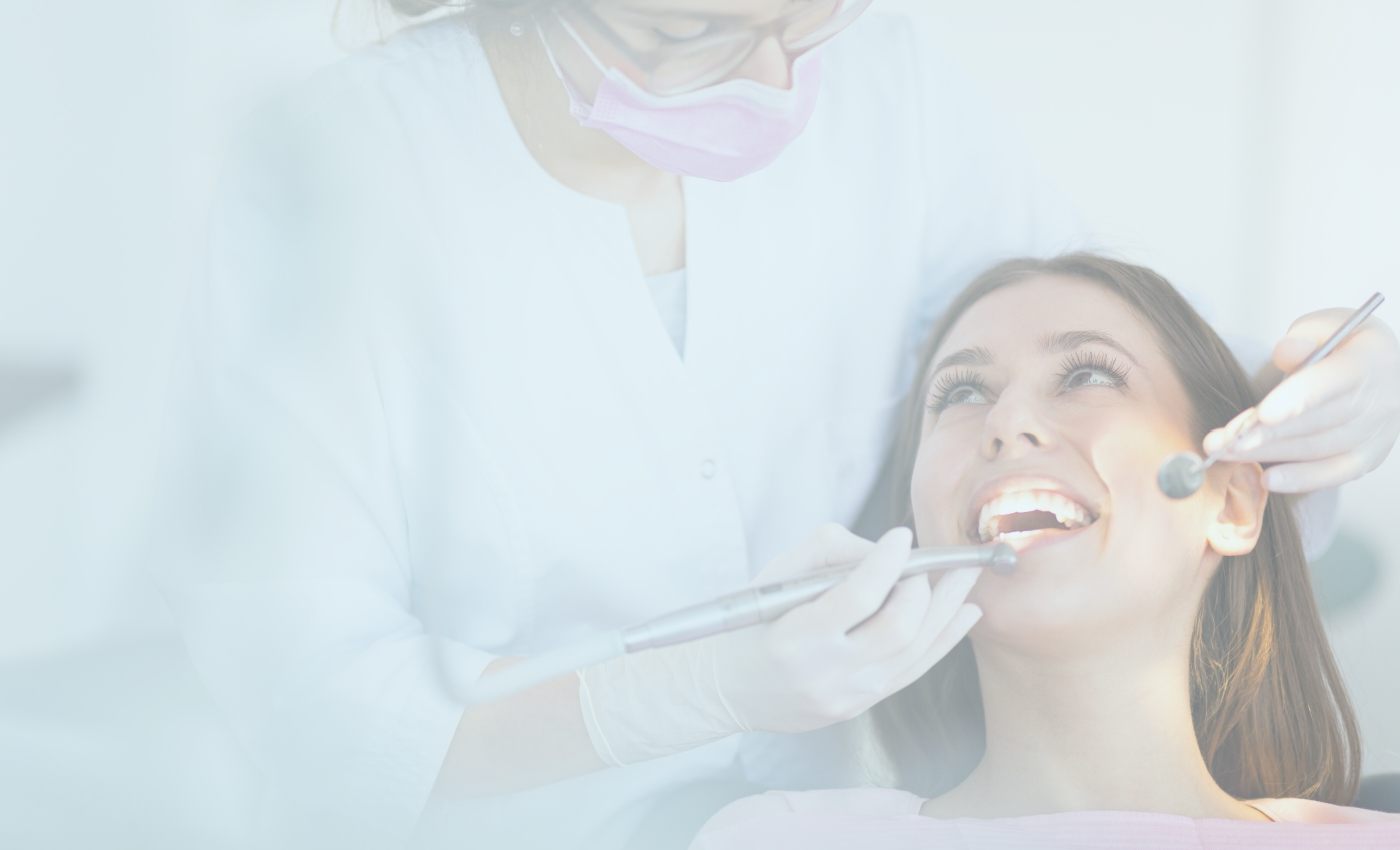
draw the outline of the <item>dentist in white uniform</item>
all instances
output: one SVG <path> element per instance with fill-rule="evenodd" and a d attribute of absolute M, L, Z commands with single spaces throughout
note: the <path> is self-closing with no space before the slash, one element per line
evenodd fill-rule
<path fill-rule="evenodd" d="M 983 265 L 1009 255 L 1053 253 L 1078 246 L 1077 228 L 972 98 L 923 51 L 903 20 L 864 15 L 866 0 L 601 0 L 582 2 L 478 2 L 472 10 L 408 30 L 327 70 L 263 114 L 228 174 L 213 229 L 211 277 L 197 300 L 192 409 L 167 587 L 197 669 L 259 771 L 265 846 L 389 847 L 412 839 L 423 847 L 680 847 L 712 811 L 757 787 L 839 785 L 852 767 L 818 730 L 855 716 L 929 669 L 981 613 L 963 601 L 976 572 L 894 584 L 911 542 L 902 528 L 873 544 L 830 523 L 878 536 L 896 522 L 868 505 L 924 331 L 946 298 Z M 765 579 L 863 557 L 861 570 L 838 589 L 772 626 L 592 667 L 490 706 L 465 711 L 456 694 L 515 660 Z M 1294 467 L 1302 490 L 1334 485 L 1378 462 L 1394 439 L 1394 381 L 1369 387 L 1389 436 L 1332 441 Z M 1394 362 L 1394 338 L 1375 325 L 1349 345 L 1355 370 Z"/>

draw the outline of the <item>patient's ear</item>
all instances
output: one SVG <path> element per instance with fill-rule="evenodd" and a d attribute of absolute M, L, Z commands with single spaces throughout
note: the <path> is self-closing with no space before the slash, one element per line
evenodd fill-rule
<path fill-rule="evenodd" d="M 1207 541 L 1211 549 L 1222 556 L 1236 556 L 1246 554 L 1253 550 L 1262 531 L 1262 525 L 1269 492 L 1264 482 L 1262 467 L 1256 463 L 1223 463 L 1216 466 L 1211 476 L 1218 509 L 1207 530 Z"/>

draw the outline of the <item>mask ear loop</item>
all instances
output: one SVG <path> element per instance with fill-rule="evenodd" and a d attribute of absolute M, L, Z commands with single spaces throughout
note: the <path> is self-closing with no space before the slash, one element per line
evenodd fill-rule
<path fill-rule="evenodd" d="M 610 70 L 597 56 L 574 27 L 559 11 L 553 10 L 553 16 L 556 21 L 565 31 L 584 54 L 600 72 L 605 74 Z M 540 26 L 538 16 L 534 18 L 537 31 L 544 43 L 551 62 L 558 73 L 558 66 L 556 61 Z"/>
<path fill-rule="evenodd" d="M 532 15 L 532 20 L 546 57 L 553 71 L 569 95 L 571 115 L 579 119 L 587 119 L 591 106 L 564 72 L 556 57 L 537 15 Z M 556 12 L 555 14 L 561 24 L 586 55 L 605 73 L 594 54 L 580 39 L 575 31 Z"/>

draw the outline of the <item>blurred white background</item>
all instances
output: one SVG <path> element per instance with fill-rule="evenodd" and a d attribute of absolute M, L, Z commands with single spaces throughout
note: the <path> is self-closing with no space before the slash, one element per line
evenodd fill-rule
<path fill-rule="evenodd" d="M 201 208 L 212 187 L 225 132 L 260 94 L 332 60 L 374 30 L 368 0 L 343 0 L 341 27 L 333 34 L 334 0 L 74 1 L 14 4 L 1 31 L 0 235 L 0 845 L 45 847 L 45 841 L 118 847 L 241 847 L 239 823 L 248 788 L 239 755 L 185 667 L 161 602 L 139 579 L 144 535 L 153 526 L 148 494 L 184 289 L 200 267 Z M 1216 293 L 1207 311 L 1227 333 L 1272 342 L 1302 311 L 1357 304 L 1375 288 L 1390 292 L 1382 317 L 1400 327 L 1400 257 L 1395 199 L 1400 198 L 1400 4 L 1389 0 L 977 0 L 879 0 L 926 20 L 932 48 L 949 54 L 1023 132 L 1046 173 L 1075 199 L 1108 246 L 1177 280 Z M 1400 771 L 1400 541 L 1392 530 L 1400 491 L 1400 457 L 1346 490 L 1342 537 L 1316 570 L 1331 632 L 1360 713 L 1369 772 Z M 32 409 L 16 412 L 21 388 Z"/>

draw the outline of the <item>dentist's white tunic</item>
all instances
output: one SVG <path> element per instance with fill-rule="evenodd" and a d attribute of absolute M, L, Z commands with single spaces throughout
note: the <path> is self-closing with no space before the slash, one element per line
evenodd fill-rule
<path fill-rule="evenodd" d="M 471 680 L 498 655 L 529 655 L 743 586 L 756 569 L 827 521 L 856 522 L 895 428 L 895 412 L 913 377 L 915 349 L 943 301 L 995 258 L 1075 248 L 1071 219 L 1060 214 L 977 104 L 921 52 L 905 22 L 872 15 L 828 45 L 820 102 L 808 129 L 771 168 L 731 184 L 686 180 L 685 358 L 679 357 L 640 272 L 624 210 L 568 190 L 541 171 L 514 131 L 480 47 L 457 19 L 433 22 L 331 68 L 267 115 L 228 181 L 214 230 L 210 283 L 197 301 L 195 373 L 204 390 L 183 471 L 194 482 L 174 523 L 188 535 L 167 584 L 198 670 L 261 772 L 268 800 L 293 813 L 294 846 L 391 846 L 418 818 L 463 710 L 438 675 L 439 656 L 454 680 Z M 810 768 L 795 776 L 766 748 L 731 739 L 662 760 L 427 812 L 425 829 L 459 847 L 681 847 L 710 813 L 756 786 L 811 787 L 834 779 Z"/>

